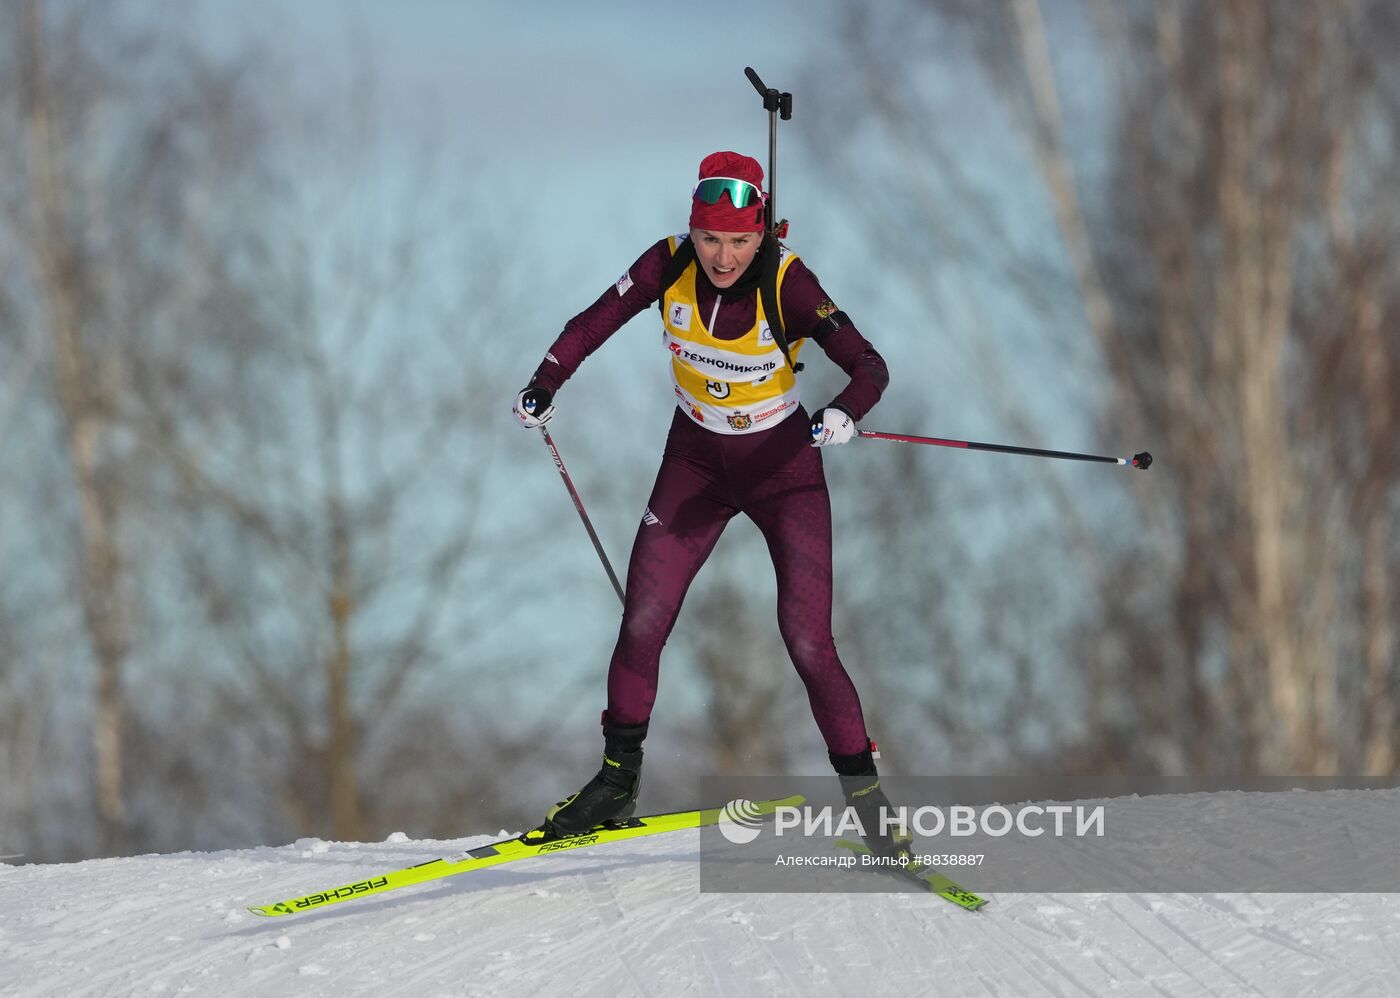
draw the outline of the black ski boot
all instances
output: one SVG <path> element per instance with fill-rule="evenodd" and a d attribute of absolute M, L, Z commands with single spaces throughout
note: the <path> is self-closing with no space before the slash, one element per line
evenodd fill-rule
<path fill-rule="evenodd" d="M 630 727 L 612 725 L 604 712 L 603 723 L 605 746 L 602 766 L 596 776 L 578 792 L 555 805 L 546 815 L 545 824 L 557 835 L 570 836 L 584 833 L 606 821 L 624 819 L 633 815 L 640 786 L 640 773 L 643 753 L 641 746 L 647 732 L 647 723 Z"/>
<path fill-rule="evenodd" d="M 895 811 L 881 786 L 869 743 L 864 751 L 853 755 L 841 756 L 829 753 L 829 757 L 836 772 L 848 807 L 854 810 L 860 822 L 865 842 L 873 855 L 883 858 L 895 870 L 906 869 L 912 862 L 912 835 L 904 824 L 894 822 Z M 882 821 L 883 815 L 890 815 L 891 821 L 887 827 Z"/>

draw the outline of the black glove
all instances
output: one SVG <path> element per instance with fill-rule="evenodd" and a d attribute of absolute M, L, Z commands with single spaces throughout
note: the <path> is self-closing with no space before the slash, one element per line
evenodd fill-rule
<path fill-rule="evenodd" d="M 542 426 L 548 422 L 553 415 L 552 394 L 548 389 L 532 385 L 521 391 L 517 396 L 512 408 L 522 425 L 527 428 L 534 428 Z"/>

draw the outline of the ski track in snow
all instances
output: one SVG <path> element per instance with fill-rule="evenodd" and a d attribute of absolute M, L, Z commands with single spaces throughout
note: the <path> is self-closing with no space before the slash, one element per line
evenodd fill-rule
<path fill-rule="evenodd" d="M 0 866 L 0 996 L 23 998 L 181 994 L 249 998 L 274 994 L 304 996 L 602 996 L 757 995 L 1042 996 L 1316 996 L 1392 998 L 1400 993 L 1400 964 L 1392 938 L 1400 935 L 1400 894 L 995 894 L 985 910 L 971 914 L 928 894 L 699 894 L 698 833 L 690 831 L 494 868 L 288 917 L 263 920 L 244 908 L 457 852 L 490 839 L 366 844 L 307 843 L 237 852 L 139 857 L 61 865 Z"/>

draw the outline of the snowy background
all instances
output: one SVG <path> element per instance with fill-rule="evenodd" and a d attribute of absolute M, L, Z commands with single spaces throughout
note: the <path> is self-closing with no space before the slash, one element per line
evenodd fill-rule
<path fill-rule="evenodd" d="M 459 852 L 501 836 L 494 833 L 447 841 L 413 841 L 400 834 L 378 843 L 338 843 L 309 838 L 279 847 L 0 868 L 0 994 L 17 998 L 180 994 L 243 998 L 288 993 L 309 998 L 581 995 L 596 998 L 686 995 L 1003 996 L 1007 998 L 1309 996 L 1392 998 L 1400 989 L 1400 894 L 996 894 L 976 913 L 924 894 L 700 894 L 698 831 L 691 830 L 528 860 L 294 916 L 266 919 L 244 909 Z M 975 890 L 975 873 L 958 878 Z"/>

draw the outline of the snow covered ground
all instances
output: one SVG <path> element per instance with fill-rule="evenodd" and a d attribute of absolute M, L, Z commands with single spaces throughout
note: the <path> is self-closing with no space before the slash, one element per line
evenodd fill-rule
<path fill-rule="evenodd" d="M 699 832 L 689 830 L 500 867 L 284 918 L 265 919 L 245 911 L 245 905 L 273 901 L 450 854 L 500 836 L 436 842 L 393 837 L 379 844 L 301 842 L 280 848 L 91 861 L 64 865 L 0 866 L 0 995 L 62 997 L 170 994 L 222 996 L 528 996 L 815 995 L 1196 996 L 1277 995 L 1393 998 L 1400 993 L 1400 895 L 1363 894 L 995 894 L 986 908 L 972 914 L 930 895 L 719 895 L 698 893 Z"/>

